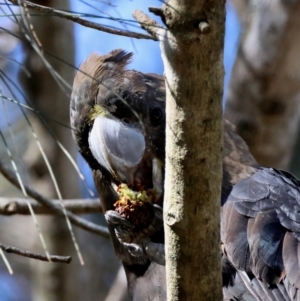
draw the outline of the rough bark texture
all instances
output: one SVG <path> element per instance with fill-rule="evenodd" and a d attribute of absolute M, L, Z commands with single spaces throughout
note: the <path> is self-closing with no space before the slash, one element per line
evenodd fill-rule
<path fill-rule="evenodd" d="M 223 71 L 222 58 L 224 31 L 224 1 L 211 1 L 207 0 L 189 1 L 170 1 L 163 7 L 167 26 L 169 31 L 162 33 L 161 41 L 162 53 L 165 69 L 167 95 L 166 148 L 166 167 L 164 213 L 166 242 L 166 261 L 168 300 L 206 300 L 222 300 L 220 258 L 220 234 L 219 230 L 221 173 L 221 135 L 222 131 L 221 112 L 222 85 Z M 209 31 L 205 24 L 209 23 Z M 206 27 L 203 31 L 199 29 Z"/>
<path fill-rule="evenodd" d="M 238 0 L 234 2 L 242 22 L 244 32 L 240 42 L 238 53 L 233 72 L 227 98 L 225 117 L 237 126 L 237 131 L 245 140 L 249 146 L 252 153 L 259 163 L 264 166 L 269 166 L 286 169 L 290 161 L 298 129 L 299 117 L 299 105 L 300 99 L 299 95 L 300 83 L 299 73 L 300 67 L 299 55 L 300 41 L 298 37 L 300 28 L 300 1 L 287 1 L 251 0 L 247 2 Z"/>

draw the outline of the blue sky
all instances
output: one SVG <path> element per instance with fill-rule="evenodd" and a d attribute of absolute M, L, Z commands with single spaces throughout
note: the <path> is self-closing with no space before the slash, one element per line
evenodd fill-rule
<path fill-rule="evenodd" d="M 130 39 L 126 37 L 117 36 L 89 29 L 77 24 L 75 24 L 75 32 L 77 49 L 76 62 L 77 67 L 92 51 L 97 51 L 102 54 L 107 53 L 114 49 L 121 48 L 135 53 L 131 68 L 146 72 L 152 72 L 162 74 L 163 69 L 158 42 L 143 40 Z M 128 30 L 144 32 L 134 21 L 132 17 L 132 13 L 136 8 L 148 13 L 148 6 L 155 6 L 160 7 L 162 3 L 156 0 L 146 1 L 133 0 L 111 1 L 117 6 L 111 7 L 104 3 L 102 4 L 96 1 L 89 1 L 88 4 L 94 3 L 97 7 L 98 11 L 93 8 L 86 5 L 83 1 L 77 0 L 73 0 L 71 9 L 77 12 L 84 11 L 92 14 L 103 13 L 107 14 L 107 17 L 122 18 L 133 22 L 126 21 Z M 229 2 L 226 6 L 227 11 L 225 43 L 224 58 L 224 65 L 226 73 L 224 81 L 225 87 L 228 85 L 232 67 L 234 62 L 240 30 L 239 22 L 232 4 Z M 104 19 L 98 20 L 94 18 L 89 19 L 95 22 L 125 29 L 118 22 Z M 160 22 L 155 16 L 149 13 L 153 18 Z"/>

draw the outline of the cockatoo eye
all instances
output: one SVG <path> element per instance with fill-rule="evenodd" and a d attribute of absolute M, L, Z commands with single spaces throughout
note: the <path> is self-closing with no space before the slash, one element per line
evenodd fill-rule
<path fill-rule="evenodd" d="M 162 108 L 156 107 L 154 107 L 150 112 L 150 121 L 153 126 L 159 125 L 161 123 L 163 115 L 163 113 L 161 109 Z"/>

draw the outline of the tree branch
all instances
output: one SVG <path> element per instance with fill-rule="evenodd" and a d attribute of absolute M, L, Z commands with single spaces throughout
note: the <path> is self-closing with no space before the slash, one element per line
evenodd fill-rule
<path fill-rule="evenodd" d="M 106 227 L 100 226 L 88 221 L 81 218 L 66 210 L 66 213 L 71 223 L 79 227 L 88 231 L 102 236 L 107 238 L 109 237 L 109 233 Z M 29 196 L 46 207 L 51 209 L 56 214 L 61 217 L 65 217 L 64 213 L 60 207 L 55 204 L 50 200 L 44 196 L 40 194 L 34 190 L 24 185 L 26 191 Z M 20 189 L 20 185 L 18 180 L 15 175 L 10 169 L 6 167 L 2 160 L 0 160 L 0 171 L 7 180 L 15 186 Z"/>
<path fill-rule="evenodd" d="M 142 28 L 148 32 L 152 36 L 155 41 L 157 41 L 159 40 L 158 35 L 158 30 L 162 28 L 156 21 L 152 19 L 147 15 L 143 12 L 139 10 L 135 10 L 132 15 L 139 23 Z"/>
<path fill-rule="evenodd" d="M 83 26 L 87 27 L 108 33 L 116 35 L 130 37 L 130 38 L 154 40 L 152 36 L 134 32 L 117 29 L 110 28 L 106 26 L 101 25 L 97 23 L 86 20 L 81 18 L 77 15 L 45 6 L 40 5 L 33 3 L 29 1 L 21 1 L 21 5 L 41 12 L 45 14 L 50 14 L 57 17 L 65 19 L 70 20 Z M 12 4 L 19 6 L 19 0 L 9 0 Z"/>
<path fill-rule="evenodd" d="M 35 253 L 25 250 L 20 249 L 15 247 L 7 246 L 1 243 L 0 244 L 0 248 L 4 251 L 8 253 L 11 253 L 19 255 L 24 257 L 31 258 L 43 261 L 49 261 L 47 257 L 47 256 L 37 253 Z M 72 257 L 70 256 L 64 256 L 50 255 L 51 262 L 69 263 L 72 261 Z"/>
<path fill-rule="evenodd" d="M 32 207 L 35 214 L 56 214 L 51 208 L 46 207 L 35 201 L 31 199 L 13 198 L 0 198 L 0 215 L 12 215 L 16 214 L 27 215 L 31 215 L 28 206 L 28 201 Z M 64 207 L 73 213 L 79 214 L 96 213 L 103 213 L 102 208 L 99 200 L 91 199 L 76 199 L 72 200 L 63 200 Z M 56 205 L 57 207 L 61 206 L 60 201 L 58 200 L 52 200 L 52 203 Z"/>

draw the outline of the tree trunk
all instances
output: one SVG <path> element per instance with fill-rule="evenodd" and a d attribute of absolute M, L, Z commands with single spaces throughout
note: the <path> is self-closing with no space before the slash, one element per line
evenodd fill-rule
<path fill-rule="evenodd" d="M 223 59 L 224 20 L 225 16 L 224 1 L 203 0 L 193 1 L 181 1 L 169 0 L 163 9 L 168 31 L 164 32 L 161 41 L 162 53 L 165 69 L 167 97 L 166 156 L 165 195 L 164 206 L 167 288 L 167 297 L 169 301 L 200 300 L 210 301 L 222 300 L 220 234 L 219 226 L 220 222 L 220 201 L 222 158 L 222 107 Z"/>

